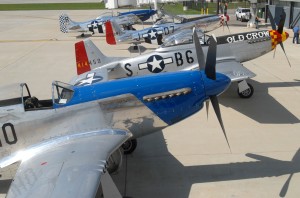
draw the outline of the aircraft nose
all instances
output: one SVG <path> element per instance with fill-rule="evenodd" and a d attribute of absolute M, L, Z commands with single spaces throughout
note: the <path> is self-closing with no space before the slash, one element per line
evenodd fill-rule
<path fill-rule="evenodd" d="M 283 32 L 282 35 L 282 41 L 285 41 L 289 36 L 290 35 L 286 32 Z"/>
<path fill-rule="evenodd" d="M 285 41 L 289 36 L 290 35 L 286 32 L 282 32 L 281 35 L 278 31 L 272 30 L 271 29 L 270 34 L 272 41 L 272 48 L 273 50 L 276 46 L 278 44 Z"/>
<path fill-rule="evenodd" d="M 227 76 L 223 74 L 217 73 L 216 74 L 216 80 L 213 80 L 206 77 L 204 78 L 204 82 L 205 86 L 206 96 L 212 96 L 219 95 L 225 91 L 229 86 L 231 82 L 231 79 Z"/>

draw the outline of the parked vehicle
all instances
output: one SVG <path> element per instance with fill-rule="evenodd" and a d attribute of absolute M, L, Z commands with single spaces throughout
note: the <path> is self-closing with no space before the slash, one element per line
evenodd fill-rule
<path fill-rule="evenodd" d="M 237 8 L 235 13 L 236 17 L 236 20 L 241 20 L 242 22 L 245 21 L 249 21 L 251 18 L 251 13 L 250 8 Z"/>

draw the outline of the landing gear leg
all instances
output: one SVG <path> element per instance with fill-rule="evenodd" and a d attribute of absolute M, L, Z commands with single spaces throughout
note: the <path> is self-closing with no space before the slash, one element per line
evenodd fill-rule
<path fill-rule="evenodd" d="M 124 149 L 124 154 L 126 155 L 130 154 L 136 149 L 137 145 L 137 140 L 135 139 L 131 139 L 127 141 L 122 145 L 123 151 Z"/>
<path fill-rule="evenodd" d="M 254 93 L 254 89 L 252 85 L 248 83 L 245 80 L 238 83 L 238 91 L 237 89 L 238 95 L 242 98 L 248 98 L 252 97 L 253 93 Z"/>

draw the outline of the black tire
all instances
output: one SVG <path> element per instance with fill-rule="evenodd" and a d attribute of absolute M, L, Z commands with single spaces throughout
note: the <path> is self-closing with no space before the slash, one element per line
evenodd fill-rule
<path fill-rule="evenodd" d="M 81 37 L 85 37 L 85 34 L 83 33 L 82 32 Z"/>
<path fill-rule="evenodd" d="M 240 93 L 239 90 L 240 89 L 237 89 L 238 95 L 242 98 L 246 99 L 252 97 L 253 93 L 254 93 L 254 89 L 252 85 L 248 83 L 247 83 L 249 87 L 250 88 Z"/>
<path fill-rule="evenodd" d="M 122 147 L 124 151 L 124 155 L 126 155 L 130 154 L 136 149 L 137 145 L 137 140 L 135 139 L 131 139 L 129 140 L 124 143 L 123 143 Z"/>

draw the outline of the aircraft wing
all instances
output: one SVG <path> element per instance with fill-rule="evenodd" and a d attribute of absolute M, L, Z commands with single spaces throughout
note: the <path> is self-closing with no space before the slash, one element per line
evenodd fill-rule
<path fill-rule="evenodd" d="M 218 62 L 218 60 L 216 66 L 216 71 L 220 73 L 222 73 L 226 75 L 230 78 L 232 82 L 245 80 L 246 79 L 255 77 L 256 75 L 245 67 L 239 62 L 238 62 L 235 60 L 222 60 L 222 62 Z"/>
<path fill-rule="evenodd" d="M 107 177 L 105 170 L 106 161 L 113 152 L 125 141 L 130 137 L 129 133 L 123 130 L 105 129 L 104 130 L 88 132 L 59 137 L 35 146 L 22 153 L 23 159 L 7 194 L 7 198 L 36 197 L 62 197 L 66 198 L 81 197 L 95 197 L 101 178 Z M 28 159 L 23 158 L 27 155 L 34 155 Z"/>

